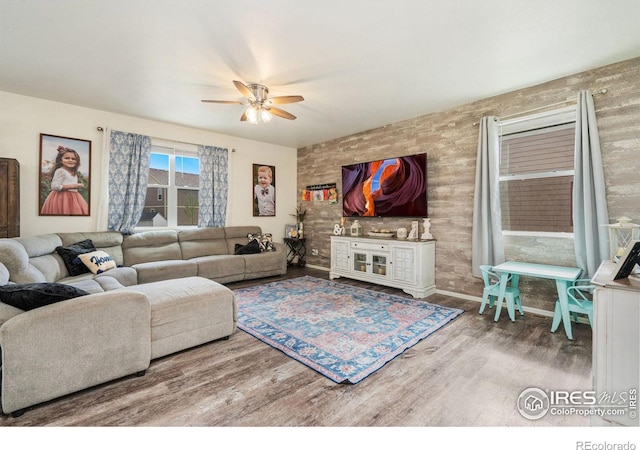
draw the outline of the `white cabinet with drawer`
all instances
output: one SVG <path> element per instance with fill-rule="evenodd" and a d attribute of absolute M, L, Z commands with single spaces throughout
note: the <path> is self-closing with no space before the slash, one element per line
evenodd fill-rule
<path fill-rule="evenodd" d="M 435 240 L 415 241 L 358 237 L 331 236 L 331 265 L 330 278 L 346 277 L 393 287 L 399 288 L 417 298 L 423 298 L 435 293 Z"/>

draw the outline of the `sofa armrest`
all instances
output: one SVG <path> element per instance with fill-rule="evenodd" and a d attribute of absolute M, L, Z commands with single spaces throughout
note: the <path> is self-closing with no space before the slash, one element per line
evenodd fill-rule
<path fill-rule="evenodd" d="M 79 297 L 22 313 L 6 321 L 0 328 L 0 347 L 2 351 L 2 382 L 1 391 L 2 411 L 9 413 L 108 381 L 145 370 L 150 364 L 150 308 L 147 296 L 129 291 L 125 294 L 112 291 Z"/>

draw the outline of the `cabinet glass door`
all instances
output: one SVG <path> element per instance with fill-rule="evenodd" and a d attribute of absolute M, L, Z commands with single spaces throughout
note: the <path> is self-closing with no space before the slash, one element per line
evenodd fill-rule
<path fill-rule="evenodd" d="M 354 271 L 365 272 L 367 271 L 367 255 L 366 253 L 362 253 L 354 252 L 353 257 L 353 263 L 354 265 L 353 269 Z"/>
<path fill-rule="evenodd" d="M 387 257 L 379 255 L 372 255 L 372 270 L 373 274 L 381 275 L 382 276 L 386 276 L 387 272 Z"/>

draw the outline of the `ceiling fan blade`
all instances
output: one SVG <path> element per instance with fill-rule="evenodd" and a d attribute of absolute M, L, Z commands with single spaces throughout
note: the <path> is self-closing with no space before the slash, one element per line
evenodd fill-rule
<path fill-rule="evenodd" d="M 297 95 L 293 95 L 289 96 L 284 96 L 272 97 L 267 100 L 267 102 L 271 102 L 273 104 L 285 104 L 299 102 L 304 100 L 305 99 L 301 96 Z"/>
<path fill-rule="evenodd" d="M 237 101 L 214 100 L 204 100 L 204 99 L 200 102 L 211 103 L 231 104 L 235 104 L 246 105 L 249 103 Z"/>
<path fill-rule="evenodd" d="M 242 121 L 247 121 L 247 117 L 246 110 L 242 115 L 240 119 Z"/>
<path fill-rule="evenodd" d="M 278 108 L 270 107 L 271 108 L 266 108 L 269 112 L 276 116 L 287 119 L 291 120 L 295 120 L 296 116 L 288 112 Z"/>
<path fill-rule="evenodd" d="M 255 99 L 255 97 L 252 91 L 243 83 L 239 81 L 234 80 L 233 82 L 236 87 L 241 93 L 244 96 L 250 99 L 256 100 Z"/>

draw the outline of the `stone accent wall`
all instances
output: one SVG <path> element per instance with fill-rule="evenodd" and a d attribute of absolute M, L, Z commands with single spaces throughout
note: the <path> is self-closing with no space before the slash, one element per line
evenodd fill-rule
<path fill-rule="evenodd" d="M 509 116 L 576 98 L 579 90 L 590 89 L 594 94 L 606 180 L 608 205 L 611 222 L 623 215 L 632 218 L 634 223 L 640 223 L 640 85 L 640 57 L 630 60 L 584 72 L 535 86 L 477 101 L 453 108 L 307 147 L 298 150 L 298 191 L 312 184 L 337 183 L 341 195 L 341 166 L 351 163 L 426 152 L 428 156 L 428 208 L 432 225 L 430 230 L 436 240 L 436 284 L 438 289 L 477 297 L 481 296 L 483 282 L 471 276 L 471 241 L 475 169 L 479 120 L 484 115 Z M 330 237 L 334 226 L 341 218 L 341 196 L 338 205 L 331 205 L 326 202 L 301 202 L 308 211 L 304 229 L 307 240 L 307 264 L 329 268 L 330 264 Z M 507 258 L 570 266 L 575 264 L 572 239 L 514 237 L 505 239 Z M 525 305 L 551 311 L 556 297 L 554 283 L 522 277 L 521 286 Z M 390 219 L 360 218 L 366 232 L 374 228 L 410 228 L 410 219 Z M 319 256 L 311 256 L 311 249 L 318 249 Z M 606 94 L 596 93 L 602 89 L 608 89 Z"/>

